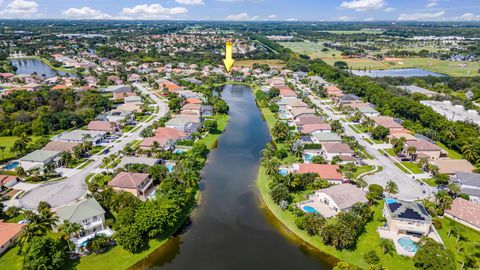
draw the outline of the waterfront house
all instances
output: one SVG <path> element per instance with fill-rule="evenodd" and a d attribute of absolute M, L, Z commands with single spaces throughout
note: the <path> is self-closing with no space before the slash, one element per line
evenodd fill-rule
<path fill-rule="evenodd" d="M 336 133 L 328 132 L 323 132 L 319 133 L 315 133 L 311 135 L 313 142 L 316 143 L 320 144 L 327 143 L 341 143 L 342 141 L 341 137 Z"/>
<path fill-rule="evenodd" d="M 143 173 L 121 172 L 110 181 L 109 180 L 108 186 L 113 188 L 117 192 L 123 191 L 131 193 L 137 197 L 143 200 L 147 199 L 149 194 L 153 191 L 153 181 L 150 179 L 148 174 Z"/>
<path fill-rule="evenodd" d="M 8 223 L 1 221 L 0 222 L 0 255 L 4 253 L 8 248 L 15 244 L 16 241 L 21 234 L 23 229 L 26 226 L 23 224 L 12 223 Z"/>
<path fill-rule="evenodd" d="M 445 216 L 450 218 L 458 222 L 475 230 L 480 232 L 480 204 L 469 201 L 459 197 L 454 199 L 449 209 L 445 210 Z"/>
<path fill-rule="evenodd" d="M 71 223 L 76 223 L 81 225 L 82 229 L 81 233 L 71 239 L 77 246 L 83 246 L 90 239 L 94 237 L 98 234 L 102 234 L 110 237 L 113 233 L 104 223 L 105 221 L 105 212 L 101 205 L 93 198 L 89 198 L 60 208 L 56 213 L 60 219 L 58 225 L 62 225 L 66 219 Z"/>
<path fill-rule="evenodd" d="M 118 168 L 124 168 L 126 165 L 131 164 L 140 164 L 149 166 L 153 166 L 161 163 L 162 161 L 161 159 L 144 157 L 128 156 L 124 156 L 123 158 L 122 156 L 120 163 L 115 167 Z"/>
<path fill-rule="evenodd" d="M 443 174 L 452 175 L 458 172 L 464 172 L 471 173 L 475 169 L 473 165 L 468 161 L 463 159 L 437 159 L 439 160 L 434 160 L 430 161 L 430 163 L 437 166 L 439 170 L 439 173 Z"/>
<path fill-rule="evenodd" d="M 322 153 L 326 160 L 330 161 L 335 157 L 337 156 L 342 157 L 353 157 L 354 153 L 353 151 L 348 144 L 342 143 L 326 143 L 322 144 Z"/>
<path fill-rule="evenodd" d="M 340 168 L 338 165 L 322 164 L 308 164 L 302 163 L 300 164 L 293 164 L 292 167 L 293 172 L 301 174 L 310 173 L 314 173 L 319 175 L 323 179 L 327 180 L 331 184 L 343 184 L 344 178 L 340 172 Z"/>
<path fill-rule="evenodd" d="M 304 125 L 299 128 L 299 131 L 303 134 L 308 134 L 313 135 L 321 133 L 331 133 L 331 127 L 329 123 L 323 122 L 325 123 L 320 123 L 310 124 Z"/>

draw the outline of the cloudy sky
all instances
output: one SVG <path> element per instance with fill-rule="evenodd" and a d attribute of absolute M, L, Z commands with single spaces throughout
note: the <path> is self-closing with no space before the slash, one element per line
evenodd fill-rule
<path fill-rule="evenodd" d="M 94 19 L 142 19 L 161 20 L 165 19 L 180 20 L 220 20 L 243 21 L 297 21 L 373 21 L 377 20 L 424 21 L 480 21 L 480 0 L 159 0 L 153 1 L 143 0 L 0 0 L 0 18 L 17 18 Z"/>

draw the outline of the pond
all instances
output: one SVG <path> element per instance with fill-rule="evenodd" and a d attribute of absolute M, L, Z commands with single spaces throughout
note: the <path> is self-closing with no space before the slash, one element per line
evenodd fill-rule
<path fill-rule="evenodd" d="M 194 213 L 189 224 L 181 233 L 170 240 L 163 246 L 137 265 L 132 269 L 207 269 L 211 270 L 278 269 L 313 269 L 318 270 L 331 269 L 332 259 L 300 241 L 294 241 L 271 214 L 264 209 L 255 183 L 261 156 L 261 151 L 270 139 L 269 131 L 257 107 L 250 88 L 239 85 L 226 85 L 220 93 L 230 108 L 230 122 L 218 142 L 218 147 L 210 153 L 207 164 L 202 173 L 203 180 L 200 184 L 202 190 L 199 208 Z"/>
<path fill-rule="evenodd" d="M 376 77 L 420 77 L 431 76 L 440 77 L 445 75 L 438 73 L 422 69 L 416 68 L 406 68 L 404 69 L 397 69 L 375 70 L 352 70 L 352 73 L 359 76 Z"/>
<path fill-rule="evenodd" d="M 49 78 L 61 75 L 62 76 L 69 75 L 67 76 L 75 77 L 75 74 L 67 73 L 68 72 L 57 71 L 51 68 L 43 62 L 37 59 L 11 59 L 11 64 L 17 68 L 16 74 L 29 74 L 36 73 L 39 75 L 43 76 L 43 75 L 47 78 Z"/>

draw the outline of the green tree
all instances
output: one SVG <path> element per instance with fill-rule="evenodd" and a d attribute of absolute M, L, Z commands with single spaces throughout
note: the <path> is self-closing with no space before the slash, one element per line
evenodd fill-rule
<path fill-rule="evenodd" d="M 373 202 L 382 198 L 383 196 L 383 187 L 377 184 L 370 184 L 368 188 L 367 198 L 368 198 L 370 202 Z"/>
<path fill-rule="evenodd" d="M 374 128 L 371 133 L 372 138 L 378 140 L 385 140 L 386 138 L 389 134 L 389 129 L 385 127 L 381 126 L 378 126 Z"/>
<path fill-rule="evenodd" d="M 447 249 L 441 244 L 427 237 L 423 237 L 419 243 L 419 248 L 415 255 L 413 259 L 416 267 L 420 269 L 428 270 L 430 269 L 443 270 L 447 270 L 456 269 L 455 260 L 453 253 Z"/>
<path fill-rule="evenodd" d="M 367 252 L 363 255 L 364 260 L 370 265 L 375 265 L 380 263 L 380 259 L 375 250 L 371 250 Z"/>
<path fill-rule="evenodd" d="M 355 266 L 346 262 L 342 262 L 344 261 L 340 262 L 331 270 L 356 270 L 359 269 Z"/>
<path fill-rule="evenodd" d="M 132 253 L 137 253 L 141 251 L 145 247 L 146 243 L 145 238 L 141 231 L 135 224 L 129 225 L 123 227 L 116 231 L 114 237 L 118 244 L 126 250 Z"/>
<path fill-rule="evenodd" d="M 389 194 L 394 194 L 398 193 L 398 186 L 393 180 L 389 180 L 388 182 L 387 180 L 387 183 L 385 187 L 385 191 L 388 192 L 389 196 L 391 195 Z"/>
<path fill-rule="evenodd" d="M 23 269 L 28 270 L 37 270 L 42 269 L 53 270 L 60 269 L 64 266 L 68 259 L 67 254 L 67 250 L 65 244 L 62 240 L 56 240 L 52 238 L 48 237 L 34 237 L 28 244 L 24 253 L 23 260 Z"/>
<path fill-rule="evenodd" d="M 270 194 L 272 198 L 272 199 L 276 204 L 280 204 L 283 201 L 289 201 L 290 199 L 289 191 L 287 186 L 285 184 L 277 183 L 277 184 L 270 188 Z"/>

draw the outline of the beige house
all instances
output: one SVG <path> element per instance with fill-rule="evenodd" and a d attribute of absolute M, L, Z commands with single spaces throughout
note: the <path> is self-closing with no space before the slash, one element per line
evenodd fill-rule
<path fill-rule="evenodd" d="M 438 146 L 430 142 L 423 140 L 409 140 L 411 141 L 406 141 L 404 145 L 403 152 L 406 156 L 410 157 L 413 160 L 424 158 L 431 160 L 436 160 L 440 158 L 442 153 L 442 149 Z M 408 149 L 412 147 L 416 150 L 413 154 L 408 153 Z"/>
<path fill-rule="evenodd" d="M 140 173 L 125 172 L 121 172 L 108 183 L 108 185 L 118 192 L 122 191 L 129 192 L 143 200 L 147 199 L 149 194 L 153 191 L 153 181 L 150 179 L 148 174 Z"/>
<path fill-rule="evenodd" d="M 385 199 L 383 214 L 387 221 L 389 230 L 397 234 L 411 234 L 427 236 L 432 225 L 432 218 L 421 204 L 416 202 L 402 201 L 394 199 Z"/>

